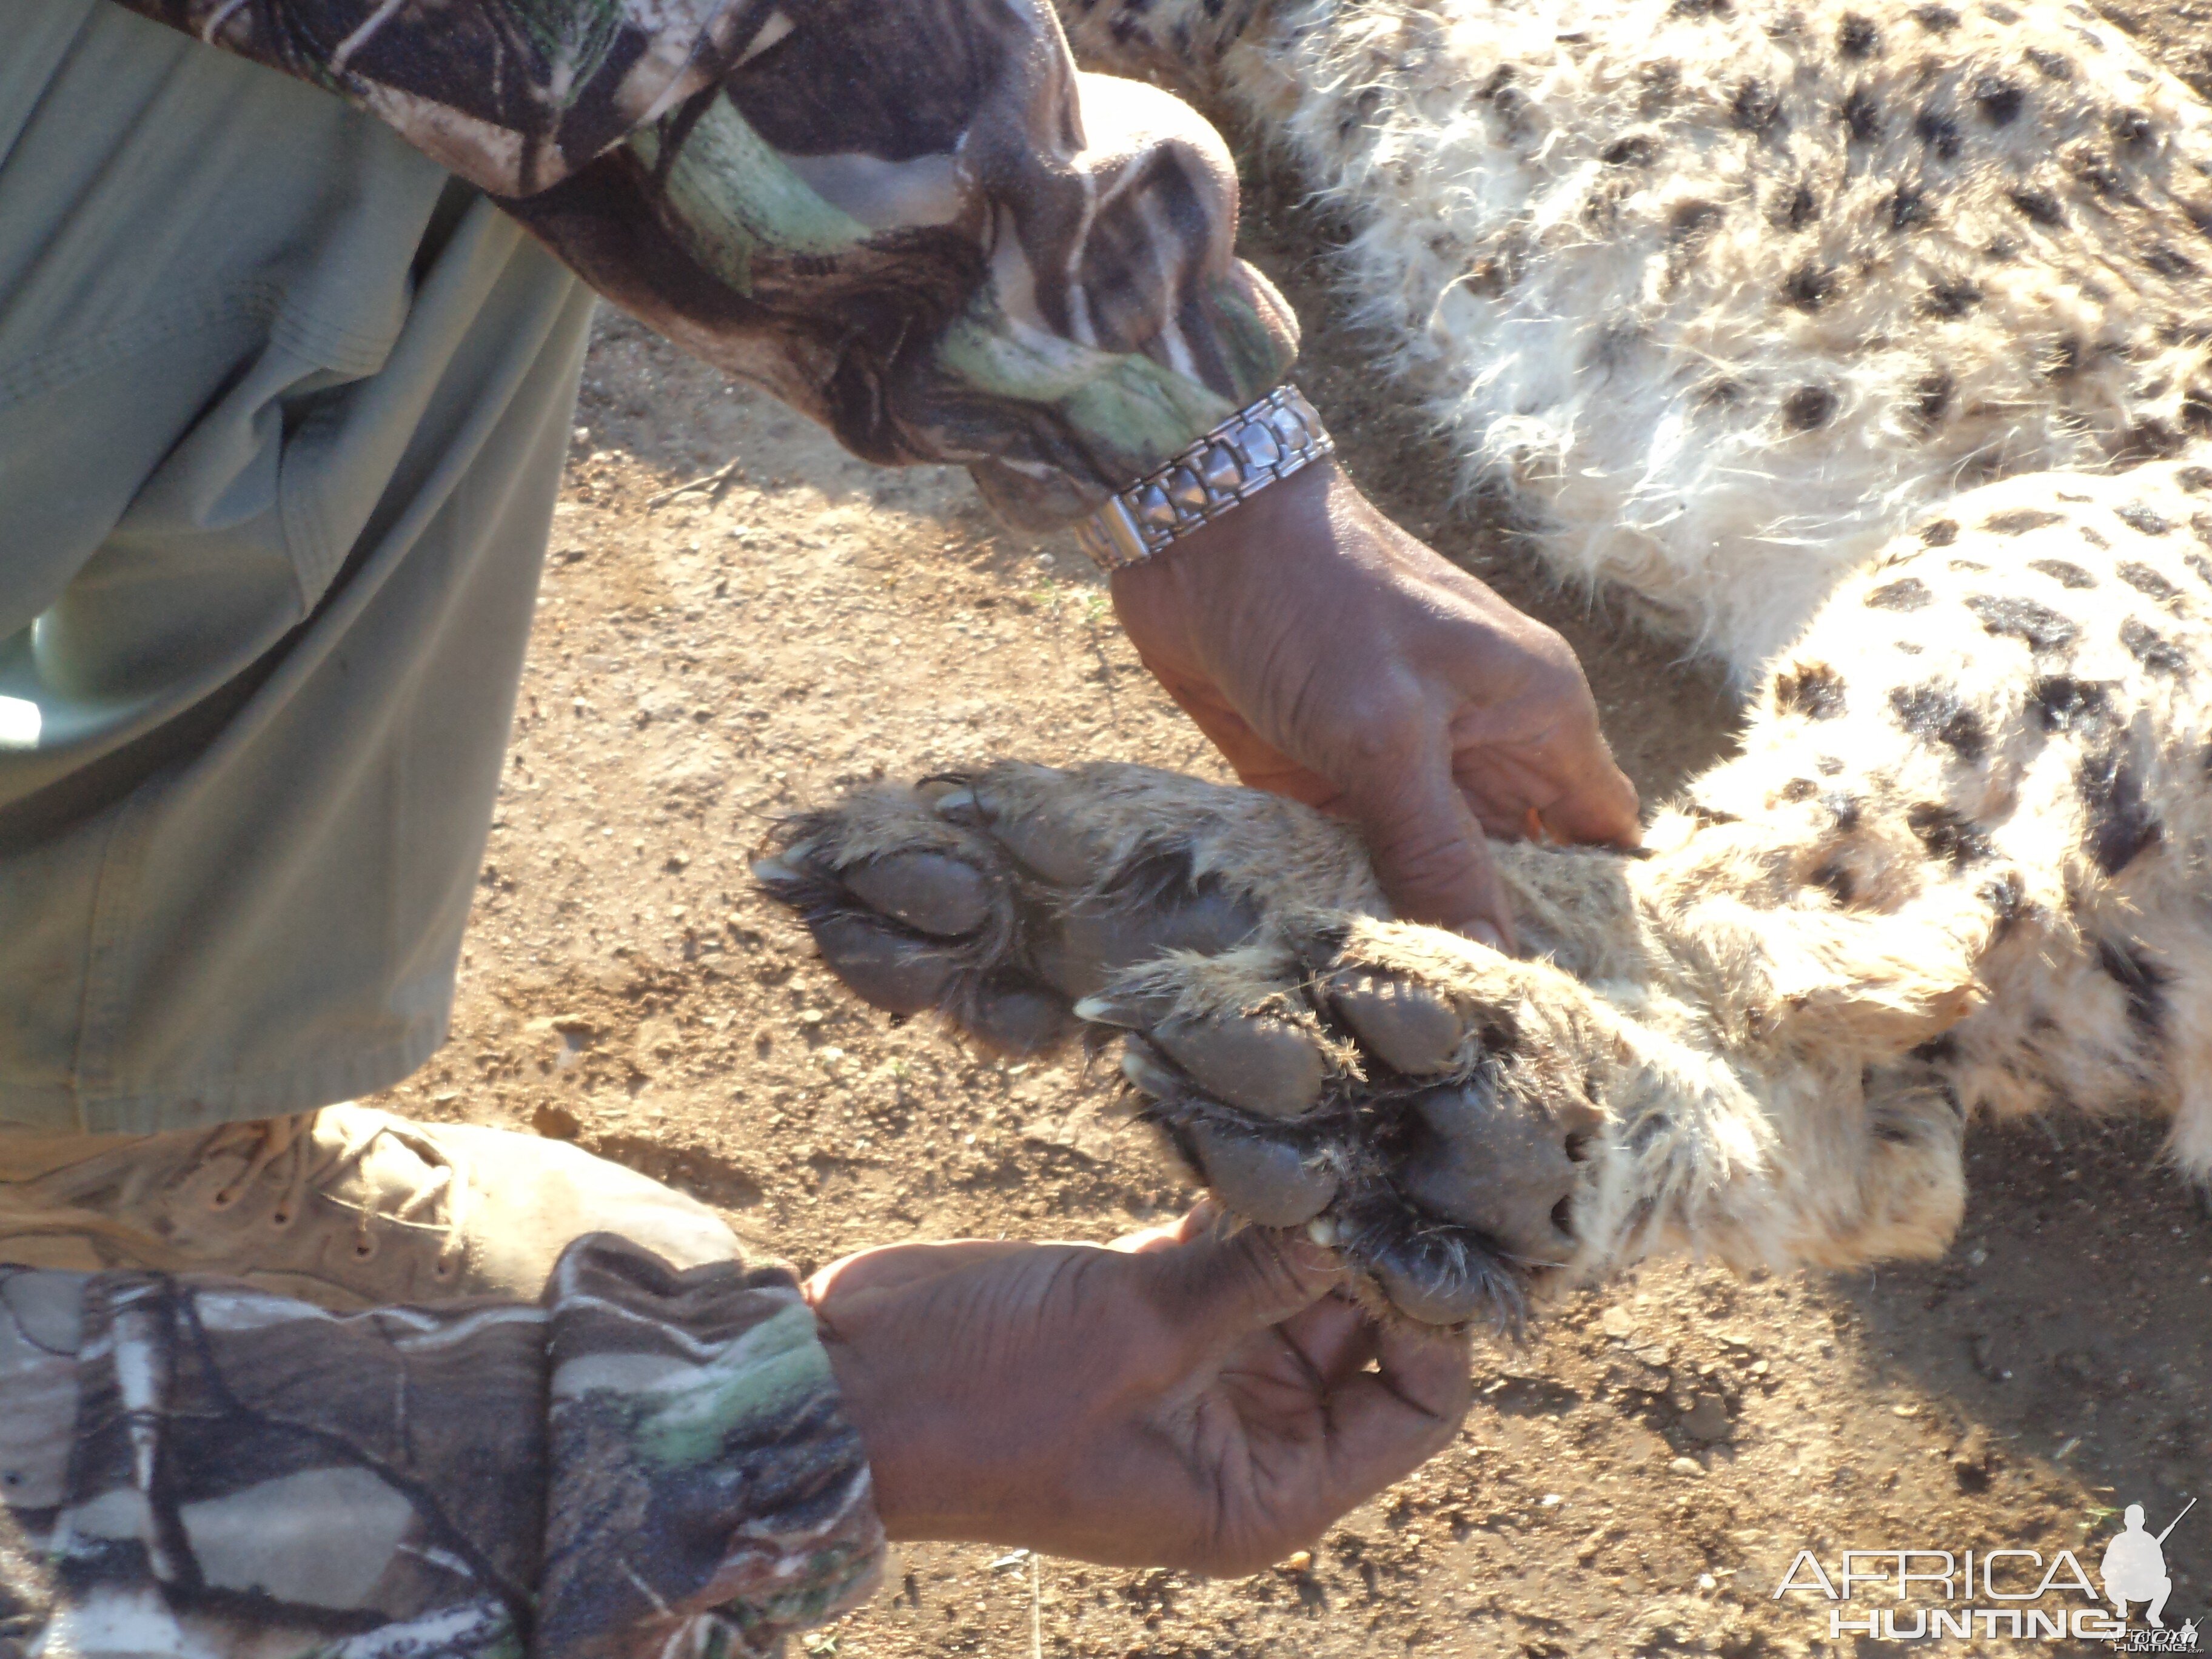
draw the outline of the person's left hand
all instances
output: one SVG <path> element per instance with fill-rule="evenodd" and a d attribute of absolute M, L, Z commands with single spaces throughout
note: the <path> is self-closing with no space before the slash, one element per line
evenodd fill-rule
<path fill-rule="evenodd" d="M 1244 783 L 1289 795 L 1358 823 L 1383 890 L 1403 919 L 1452 927 L 1502 949 L 1513 945 L 1513 919 L 1485 836 L 1522 836 L 1536 826 L 1561 840 L 1633 845 L 1639 835 L 1637 793 L 1607 749 L 1585 677 L 1565 641 L 1388 520 L 1330 460 L 1310 466 L 1189 534 L 1158 556 L 1115 573 L 1111 589 L 1118 615 L 1146 665 L 1223 752 Z"/>
<path fill-rule="evenodd" d="M 889 1246 L 843 1258 L 806 1284 L 848 1412 L 866 1443 L 885 1529 L 894 1538 L 981 1540 L 1117 1565 L 1161 1565 L 1223 1576 L 1257 1571 L 1315 1538 L 1338 1516 L 1417 1467 L 1450 1441 L 1471 1399 L 1467 1342 L 1410 1328 L 1381 1328 L 1335 1292 L 1344 1273 L 1332 1255 L 1300 1237 L 1255 1229 L 1218 1237 L 1204 1206 L 1182 1224 L 1103 1246 L 980 1241 Z"/>

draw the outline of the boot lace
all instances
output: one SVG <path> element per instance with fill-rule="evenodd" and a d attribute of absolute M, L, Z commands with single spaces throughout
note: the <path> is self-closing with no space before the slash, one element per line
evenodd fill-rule
<path fill-rule="evenodd" d="M 246 1162 L 238 1174 L 210 1195 L 210 1207 L 227 1210 L 259 1180 L 273 1176 L 283 1182 L 283 1191 L 269 1219 L 279 1229 L 291 1224 L 313 1191 L 329 1187 L 361 1164 L 380 1139 L 389 1136 L 415 1155 L 429 1170 L 428 1176 L 387 1206 L 371 1182 L 367 1201 L 356 1205 L 325 1192 L 331 1201 L 356 1213 L 354 1255 L 364 1261 L 377 1254 L 378 1243 L 374 1222 L 408 1228 L 435 1227 L 443 1233 L 433 1273 L 440 1279 L 451 1278 L 462 1261 L 470 1195 L 465 1176 L 435 1142 L 402 1120 L 368 1113 L 343 1135 L 317 1135 L 319 1111 L 226 1125 L 213 1129 L 200 1150 L 203 1159 L 244 1152 Z"/>

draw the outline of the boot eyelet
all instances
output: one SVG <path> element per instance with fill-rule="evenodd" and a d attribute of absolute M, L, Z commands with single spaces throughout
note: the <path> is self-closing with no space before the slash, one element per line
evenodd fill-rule
<path fill-rule="evenodd" d="M 357 1237 L 352 1248 L 353 1255 L 356 1261 L 368 1261 L 378 1254 L 378 1245 L 374 1238 L 365 1236 Z"/>
<path fill-rule="evenodd" d="M 269 1222 L 272 1228 L 280 1231 L 289 1227 L 293 1218 L 293 1213 L 290 1210 L 281 1207 L 270 1212 Z"/>
<path fill-rule="evenodd" d="M 441 1255 L 434 1264 L 432 1269 L 432 1278 L 441 1283 L 453 1279 L 457 1265 Z"/>
<path fill-rule="evenodd" d="M 218 1211 L 226 1210 L 234 1206 L 238 1200 L 240 1194 L 236 1189 L 226 1187 L 217 1189 L 210 1195 L 208 1201 L 210 1209 Z"/>

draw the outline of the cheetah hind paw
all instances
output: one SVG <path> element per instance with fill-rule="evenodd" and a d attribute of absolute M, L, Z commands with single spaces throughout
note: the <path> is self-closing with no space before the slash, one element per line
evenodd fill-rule
<path fill-rule="evenodd" d="M 1356 839 L 1346 827 L 1291 800 L 1138 766 L 1103 763 L 1066 769 L 1006 762 L 982 771 L 861 791 L 830 807 L 788 819 L 753 872 L 766 891 L 799 912 L 829 966 L 864 1000 L 899 1016 L 935 1009 L 988 1049 L 1018 1056 L 1048 1051 L 1077 1030 L 1072 1006 L 1125 969 L 1170 951 L 1220 951 L 1251 934 L 1267 913 L 1287 903 L 1319 902 L 1382 914 L 1382 902 Z"/>

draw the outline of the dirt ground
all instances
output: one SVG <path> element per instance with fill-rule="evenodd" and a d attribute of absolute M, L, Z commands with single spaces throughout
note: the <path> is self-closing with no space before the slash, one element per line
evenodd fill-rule
<path fill-rule="evenodd" d="M 978 1056 L 926 1021 L 898 1024 L 840 994 L 801 931 L 751 892 L 745 865 L 771 819 L 852 783 L 1018 756 L 1049 762 L 1113 757 L 1222 776 L 1210 753 L 1142 673 L 1073 544 L 997 530 L 958 472 L 872 471 L 775 404 L 691 363 L 632 323 L 609 315 L 595 343 L 451 1042 L 390 1103 L 567 1138 L 692 1191 L 805 1268 L 872 1242 L 965 1234 L 1101 1239 L 1174 1215 L 1194 1197 L 1108 1114 L 1109 1078 L 1067 1062 L 1009 1066 Z M 2079 1550 L 2092 1573 L 2123 1504 L 2144 1503 L 2154 1530 L 2212 1485 L 2212 1223 L 2157 1163 L 2149 1128 L 2072 1121 L 1973 1136 L 1970 1214 L 1942 1262 L 1854 1277 L 1753 1279 L 1671 1263 L 1569 1303 L 1523 1347 L 1480 1351 L 1480 1398 L 1459 1441 L 1426 1469 L 1273 1572 L 1233 1583 L 1010 1558 L 981 1547 L 906 1549 L 871 1607 L 810 1639 L 805 1651 L 864 1659 L 937 1656 L 1891 1654 L 1908 1644 L 1829 1632 L 1827 1601 L 1774 1591 L 1802 1548 L 1834 1571 L 1843 1548 Z M 1328 228 L 1304 220 L 1276 180 L 1253 180 L 1246 242 L 1309 321 L 1303 381 L 1339 434 L 1350 469 L 1395 516 L 1567 634 L 1585 659 L 1622 762 L 1651 801 L 1728 749 L 1731 707 L 1716 682 L 1583 604 L 1546 591 L 1495 531 L 1446 501 L 1449 462 L 1370 372 L 1322 287 Z M 2212 5 L 2111 13 L 2212 94 Z M 2212 1605 L 2212 1504 L 2172 1534 L 2172 1624 Z M 1995 1637 L 1942 1644 L 1950 1652 L 2080 1651 Z M 720 485 L 671 493 L 736 458 Z"/>

